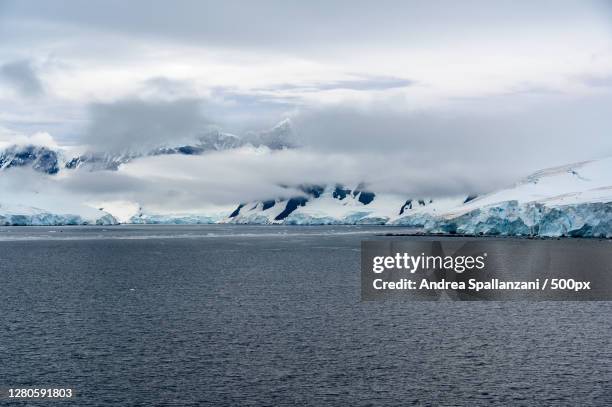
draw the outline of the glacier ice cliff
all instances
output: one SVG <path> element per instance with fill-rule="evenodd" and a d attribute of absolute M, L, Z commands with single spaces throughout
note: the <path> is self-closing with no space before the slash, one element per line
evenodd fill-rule
<path fill-rule="evenodd" d="M 455 217 L 437 217 L 418 215 L 409 215 L 398 219 L 393 223 L 397 225 L 421 227 L 425 233 L 515 236 L 570 237 L 612 237 L 612 203 L 606 202 L 590 202 L 570 205 L 554 206 L 550 207 L 540 203 L 526 203 L 522 204 L 515 200 L 476 209 Z"/>
<path fill-rule="evenodd" d="M 218 217 L 203 215 L 173 215 L 151 214 L 139 214 L 131 217 L 128 223 L 133 224 L 151 224 L 160 225 L 164 224 L 169 225 L 210 224 L 217 223 L 219 219 Z"/>
<path fill-rule="evenodd" d="M 0 205 L 0 226 L 51 226 L 74 225 L 115 225 L 119 223 L 114 216 L 103 210 L 79 204 L 67 206 L 56 203 L 51 205 L 50 207 L 42 208 L 30 206 L 26 206 L 19 204 L 2 202 Z"/>
<path fill-rule="evenodd" d="M 96 225 L 101 226 L 114 225 L 118 224 L 117 220 L 110 214 L 103 214 L 99 217 L 95 218 L 89 218 L 74 214 L 55 214 L 42 211 L 44 212 L 26 214 L 0 214 L 0 226 L 54 226 L 77 225 Z"/>

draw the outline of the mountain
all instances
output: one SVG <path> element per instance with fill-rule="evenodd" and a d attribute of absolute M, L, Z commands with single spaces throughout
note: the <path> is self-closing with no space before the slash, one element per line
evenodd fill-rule
<path fill-rule="evenodd" d="M 425 233 L 449 234 L 524 236 L 535 236 L 612 237 L 612 158 L 573 164 L 538 171 L 510 187 L 482 196 L 466 195 L 444 199 L 408 198 L 390 194 L 375 193 L 362 185 L 352 188 L 339 185 L 303 185 L 295 188 L 300 192 L 291 198 L 246 202 L 237 205 L 223 220 L 213 216 L 210 223 L 314 225 L 347 224 L 382 224 L 412 227 Z M 171 217 L 164 220 L 170 223 Z"/>
<path fill-rule="evenodd" d="M 121 164 L 127 163 L 137 158 L 148 156 L 169 155 L 175 154 L 190 155 L 198 155 L 210 151 L 218 151 L 234 149 L 244 146 L 248 144 L 245 140 L 238 136 L 222 132 L 217 129 L 212 129 L 206 133 L 195 138 L 192 144 L 171 147 L 165 146 L 161 146 L 147 152 L 134 152 L 130 151 L 110 153 L 89 152 L 76 156 L 66 162 L 65 167 L 67 169 L 85 168 L 91 171 L 106 170 L 117 170 Z"/>
<path fill-rule="evenodd" d="M 285 119 L 270 129 L 256 132 L 249 132 L 243 137 L 224 132 L 215 128 L 210 129 L 203 134 L 195 136 L 192 143 L 178 146 L 161 146 L 145 152 L 126 151 L 106 152 L 97 152 L 89 151 L 79 154 L 72 154 L 68 151 L 61 149 L 52 149 L 48 147 L 31 145 L 13 145 L 0 152 L 0 170 L 18 167 L 30 167 L 38 172 L 54 175 L 64 170 L 71 170 L 79 168 L 84 168 L 90 171 L 111 170 L 115 171 L 121 165 L 140 157 L 175 154 L 190 155 L 198 155 L 210 151 L 220 151 L 234 149 L 249 145 L 257 147 L 266 147 L 274 150 L 297 147 L 293 126 L 289 119 Z"/>
<path fill-rule="evenodd" d="M 284 119 L 272 128 L 271 129 L 257 132 L 248 132 L 246 135 L 246 141 L 257 147 L 258 146 L 265 146 L 273 150 L 281 150 L 287 148 L 292 148 L 297 147 L 298 143 L 296 139 L 296 135 L 291 122 L 290 119 Z"/>
<path fill-rule="evenodd" d="M 386 224 L 396 219 L 405 212 L 412 210 L 412 200 L 393 194 L 376 194 L 361 184 L 353 188 L 339 184 L 326 186 L 322 185 L 302 185 L 295 188 L 303 193 L 288 199 L 274 199 L 242 203 L 223 222 L 242 224 L 280 224 L 303 225 L 358 224 Z M 442 200 L 423 199 L 414 201 L 414 211 L 427 207 L 431 214 L 449 205 L 449 200 Z M 460 202 L 460 198 L 451 201 Z"/>
<path fill-rule="evenodd" d="M 28 166 L 39 172 L 50 174 L 55 174 L 59 172 L 62 164 L 59 152 L 43 146 L 35 146 L 31 145 L 21 146 L 14 145 L 7 148 L 3 151 L 0 151 L 0 170 L 3 170 L 16 167 L 24 167 Z"/>
<path fill-rule="evenodd" d="M 612 237 L 612 158 L 583 162 L 543 170 L 530 175 L 513 186 L 475 199 L 443 213 L 435 215 L 429 214 L 422 216 L 408 216 L 396 220 L 394 224 L 422 226 L 425 233 L 440 233 L 480 235 L 528 235 L 541 236 Z"/>
<path fill-rule="evenodd" d="M 231 208 L 204 208 L 186 213 L 159 213 L 140 208 L 138 202 L 128 202 L 129 211 L 123 207 L 104 204 L 105 210 L 93 209 L 62 196 L 50 197 L 48 192 L 35 191 L 35 195 L 0 196 L 0 224 L 14 225 L 56 224 L 115 224 L 118 218 L 125 222 L 143 224 L 191 224 L 214 223 L 312 225 L 349 224 L 381 224 L 411 227 L 426 233 L 489 235 L 612 237 L 612 157 L 561 166 L 538 171 L 513 185 L 482 196 L 468 194 L 442 199 L 392 194 L 377 191 L 376 185 L 301 185 L 285 186 L 285 197 L 272 197 L 259 201 L 243 202 Z M 92 171 L 101 169 L 116 170 L 122 164 L 140 157 L 134 154 L 84 154 L 66 161 L 66 152 L 47 147 L 26 145 L 9 147 L 0 153 L 0 171 L 20 167 L 29 167 L 38 172 L 52 176 L 79 167 L 85 167 Z M 172 147 L 160 147 L 146 154 L 150 156 L 168 154 L 191 155 L 213 150 L 226 150 L 247 145 L 281 149 L 296 146 L 289 121 L 284 121 L 272 129 L 239 137 L 218 131 L 207 133 L 191 145 Z"/>

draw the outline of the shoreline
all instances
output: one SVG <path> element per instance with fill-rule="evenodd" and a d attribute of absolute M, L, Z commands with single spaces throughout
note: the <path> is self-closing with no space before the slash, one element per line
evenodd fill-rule
<path fill-rule="evenodd" d="M 68 229 L 89 228 L 93 230 L 118 229 L 122 227 L 130 228 L 135 227 L 151 228 L 156 227 L 164 228 L 179 227 L 191 228 L 204 227 L 260 228 L 265 228 L 269 227 L 276 228 L 284 227 L 290 229 L 333 228 L 352 228 L 371 229 L 374 237 L 402 237 L 455 239 L 459 238 L 480 239 L 509 239 L 532 240 L 589 240 L 612 241 L 612 237 L 590 236 L 565 236 L 515 235 L 493 234 L 438 233 L 427 233 L 418 231 L 415 227 L 411 229 L 415 232 L 397 232 L 389 231 L 389 229 L 397 229 L 412 230 L 408 227 L 399 225 L 376 225 L 368 224 L 364 225 L 348 224 L 326 225 L 265 224 L 251 224 L 217 223 L 174 224 L 170 223 L 150 224 L 124 223 L 109 225 L 83 224 L 59 225 L 0 225 L 0 229 L 9 230 L 25 230 L 30 229 L 34 230 L 44 228 L 64 228 Z"/>
<path fill-rule="evenodd" d="M 378 234 L 375 236 L 388 237 L 433 237 L 456 238 L 476 238 L 474 239 L 483 238 L 513 239 L 536 240 L 593 240 L 612 241 L 612 237 L 578 236 L 550 236 L 528 235 L 514 235 L 492 234 L 464 234 L 456 233 L 452 234 L 436 233 L 386 233 L 384 234 Z"/>

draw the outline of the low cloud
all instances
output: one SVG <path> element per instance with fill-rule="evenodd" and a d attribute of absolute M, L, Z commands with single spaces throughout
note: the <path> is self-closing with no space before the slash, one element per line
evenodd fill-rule
<path fill-rule="evenodd" d="M 130 202 L 151 212 L 170 213 L 198 213 L 213 207 L 230 208 L 241 202 L 298 196 L 303 193 L 296 187 L 302 184 L 333 185 L 339 182 L 351 188 L 363 182 L 377 192 L 398 194 L 406 198 L 425 197 L 434 198 L 451 195 L 465 195 L 466 191 L 480 193 L 485 188 L 493 188 L 500 177 L 484 179 L 473 172 L 459 171 L 454 162 L 439 162 L 436 172 L 425 166 L 410 165 L 405 154 L 376 155 L 317 152 L 309 149 L 296 150 L 264 151 L 253 148 L 208 153 L 200 156 L 169 155 L 140 158 L 122 166 L 118 171 L 101 171 L 91 172 L 85 169 L 65 171 L 62 176 L 44 176 L 26 168 L 8 169 L 0 178 L 0 187 L 5 197 L 4 201 L 59 210 L 79 203 Z"/>
<path fill-rule="evenodd" d="M 32 63 L 27 60 L 20 60 L 18 61 L 11 62 L 0 66 L 0 78 L 10 85 L 16 90 L 24 96 L 29 97 L 36 97 L 44 94 L 44 88 Z"/>
<path fill-rule="evenodd" d="M 54 139 L 49 133 L 43 132 L 38 132 L 31 135 L 27 135 L 19 133 L 0 127 L 0 148 L 4 148 L 15 145 L 34 145 L 52 148 L 56 148 L 59 146 Z"/>
<path fill-rule="evenodd" d="M 90 123 L 83 140 L 92 150 L 115 153 L 120 152 L 145 152 L 161 145 L 171 144 L 191 140 L 198 134 L 204 130 L 209 123 L 203 114 L 201 101 L 194 99 L 180 99 L 169 101 L 130 99 L 126 99 L 110 103 L 97 103 L 89 106 Z"/>
<path fill-rule="evenodd" d="M 176 155 L 139 158 L 123 166 L 116 172 L 97 172 L 77 171 L 57 182 L 67 193 L 81 196 L 88 201 L 119 200 L 136 202 L 146 208 L 169 212 L 183 212 L 196 211 L 208 205 L 234 205 L 240 202 L 279 198 L 286 198 L 302 194 L 296 187 L 303 184 L 333 185 L 340 182 L 352 188 L 363 182 L 377 192 L 398 194 L 407 197 L 436 197 L 462 195 L 469 193 L 480 193 L 493 188 L 500 181 L 511 181 L 499 173 L 493 178 L 484 178 L 472 171 L 460 171 L 456 162 L 438 162 L 436 172 L 427 166 L 411 165 L 405 153 L 383 155 L 325 153 L 307 149 L 297 150 L 263 151 L 252 148 L 209 153 L 199 156 L 186 156 Z"/>
<path fill-rule="evenodd" d="M 293 118 L 301 143 L 319 152 L 348 154 L 361 158 L 366 166 L 368 161 L 388 157 L 388 161 L 402 159 L 401 166 L 393 166 L 399 178 L 424 171 L 442 174 L 439 185 L 445 185 L 443 178 L 449 175 L 442 170 L 449 167 L 473 180 L 480 179 L 484 190 L 493 184 L 519 178 L 541 168 L 612 155 L 612 140 L 608 136 L 612 131 L 612 122 L 609 118 L 612 113 L 610 94 L 578 99 L 530 100 L 522 93 L 488 98 L 472 102 L 469 106 L 452 105 L 445 109 L 430 110 L 425 112 L 399 110 L 389 103 L 359 107 L 347 105 L 327 106 L 317 109 L 305 109 Z M 493 112 L 489 105 L 496 105 Z"/>

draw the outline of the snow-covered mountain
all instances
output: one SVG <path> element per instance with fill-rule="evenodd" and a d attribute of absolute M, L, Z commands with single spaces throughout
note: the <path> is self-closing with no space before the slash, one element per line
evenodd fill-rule
<path fill-rule="evenodd" d="M 407 199 L 401 196 L 392 194 L 378 194 L 368 189 L 362 184 L 352 188 L 338 184 L 329 186 L 309 185 L 304 185 L 297 187 L 303 193 L 288 199 L 274 199 L 244 203 L 240 204 L 223 222 L 242 224 L 280 224 L 303 225 L 356 224 L 386 224 L 408 213 L 419 213 L 425 210 L 429 213 L 436 213 L 461 202 L 463 198 L 438 200 L 426 199 Z"/>
<path fill-rule="evenodd" d="M 203 134 L 194 136 L 192 143 L 176 146 L 161 145 L 147 152 L 135 151 L 96 152 L 88 151 L 80 153 L 74 153 L 68 150 L 28 144 L 24 145 L 12 145 L 0 151 L 0 170 L 18 167 L 30 167 L 36 171 L 52 175 L 57 174 L 61 171 L 82 168 L 92 171 L 107 170 L 117 170 L 119 166 L 140 157 L 177 154 L 188 155 L 197 155 L 210 151 L 218 151 L 229 150 L 249 145 L 256 147 L 266 147 L 272 150 L 296 147 L 297 143 L 294 130 L 289 119 L 285 119 L 270 129 L 254 132 L 248 132 L 243 137 L 224 132 L 216 128 L 211 128 Z"/>
<path fill-rule="evenodd" d="M 127 151 L 110 153 L 102 152 L 86 152 L 72 158 L 65 163 L 65 169 L 85 168 L 90 171 L 105 170 L 116 170 L 122 165 L 141 157 L 152 156 L 180 154 L 185 155 L 197 155 L 212 151 L 220 151 L 238 148 L 249 144 L 248 140 L 232 134 L 222 132 L 217 129 L 212 129 L 206 133 L 195 138 L 192 143 L 179 146 L 161 146 L 146 152 L 141 152 Z"/>
<path fill-rule="evenodd" d="M 141 208 L 138 202 L 91 206 L 69 201 L 60 197 L 48 198 L 43 191 L 37 191 L 34 198 L 15 197 L 11 200 L 0 198 L 0 224 L 112 224 L 116 222 L 146 224 L 193 224 L 216 223 L 252 224 L 324 225 L 329 224 L 382 224 L 414 227 L 428 233 L 459 234 L 612 237 L 612 157 L 551 168 L 536 172 L 510 187 L 482 196 L 464 195 L 442 199 L 436 198 L 403 196 L 376 191 L 376 186 L 368 185 L 347 186 L 338 184 L 285 186 L 287 192 L 283 198 L 275 197 L 259 201 L 243 202 L 232 207 L 203 208 L 185 213 L 162 213 Z M 0 169 L 6 170 L 16 167 L 29 167 L 53 179 L 71 168 L 61 154 L 48 147 L 23 146 L 6 148 L 0 156 Z M 161 149 L 149 155 L 175 154 L 192 155 L 205 151 L 231 149 L 244 145 L 245 139 L 219 132 L 196 145 Z M 281 134 L 287 134 L 289 122 L 283 122 L 266 133 L 248 137 L 249 145 L 284 148 L 294 145 L 287 138 L 283 144 Z M 83 160 L 88 166 L 97 161 L 104 164 L 99 169 L 113 169 L 108 163 L 118 164 L 137 159 L 137 156 L 107 156 Z"/>
<path fill-rule="evenodd" d="M 422 216 L 409 215 L 396 220 L 394 224 L 422 226 L 425 232 L 434 233 L 452 233 L 505 235 L 569 236 L 592 237 L 612 237 L 612 157 L 594 161 L 583 162 L 542 170 L 531 175 L 511 187 L 480 197 L 440 214 L 428 213 Z"/>
<path fill-rule="evenodd" d="M 612 158 L 579 163 L 538 171 L 510 187 L 479 197 L 467 195 L 444 199 L 408 198 L 396 195 L 374 193 L 361 185 L 350 189 L 342 185 L 322 186 L 300 186 L 301 193 L 289 199 L 274 199 L 242 203 L 233 209 L 226 218 L 211 217 L 211 223 L 315 225 L 334 224 L 381 224 L 416 227 L 425 233 L 494 235 L 612 237 Z M 157 216 L 156 223 L 173 222 L 172 217 Z"/>
<path fill-rule="evenodd" d="M 273 150 L 280 150 L 286 148 L 291 148 L 296 147 L 298 143 L 294 129 L 290 119 L 285 119 L 270 129 L 257 132 L 248 132 L 245 137 L 245 141 L 257 147 L 260 146 L 265 146 Z"/>
<path fill-rule="evenodd" d="M 61 157 L 61 153 L 48 147 L 43 146 L 25 145 L 26 146 L 13 145 L 0 152 L 0 170 L 10 169 L 9 168 L 29 166 L 36 171 L 51 174 L 57 174 L 62 166 Z"/>

